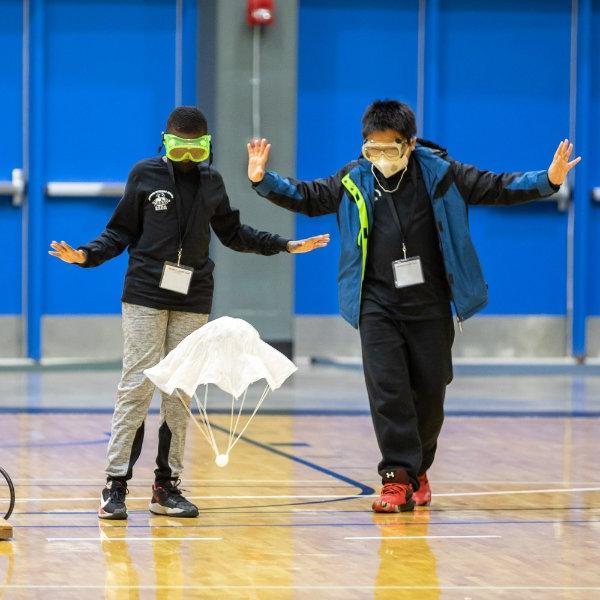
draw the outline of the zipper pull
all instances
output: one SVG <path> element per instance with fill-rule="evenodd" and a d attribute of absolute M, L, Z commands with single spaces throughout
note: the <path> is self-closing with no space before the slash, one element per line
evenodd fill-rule
<path fill-rule="evenodd" d="M 179 248 L 178 252 L 177 265 L 180 266 L 180 264 L 182 253 L 182 248 Z"/>
<path fill-rule="evenodd" d="M 404 259 L 405 261 L 407 258 L 407 250 L 406 245 L 403 241 L 402 246 L 402 247 Z"/>
<path fill-rule="evenodd" d="M 462 321 L 458 315 L 457 318 L 456 318 L 460 334 L 461 333 L 463 333 L 463 330 Z"/>

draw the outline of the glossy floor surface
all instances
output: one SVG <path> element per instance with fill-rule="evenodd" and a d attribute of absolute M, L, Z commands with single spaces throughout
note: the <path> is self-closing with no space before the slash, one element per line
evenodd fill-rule
<path fill-rule="evenodd" d="M 150 515 L 147 509 L 156 444 L 157 414 L 148 417 L 147 435 L 127 501 L 130 517 L 127 522 L 99 522 L 96 517 L 116 372 L 0 373 L 0 464 L 12 473 L 17 489 L 13 541 L 0 542 L 0 598 L 345 598 L 435 599 L 524 598 L 600 598 L 600 419 L 597 415 L 600 377 L 575 375 L 459 376 L 449 389 L 446 421 L 436 462 L 429 475 L 435 497 L 432 506 L 409 514 L 377 515 L 370 512 L 371 497 L 379 488 L 375 469 L 378 456 L 359 371 L 307 367 L 265 406 L 278 411 L 260 413 L 233 451 L 228 467 L 217 468 L 209 447 L 196 429 L 190 428 L 184 488 L 201 509 L 199 518 L 186 520 Z M 227 415 L 214 414 L 218 443 L 226 439 Z M 0 511 L 5 504 L 7 490 L 0 486 Z"/>

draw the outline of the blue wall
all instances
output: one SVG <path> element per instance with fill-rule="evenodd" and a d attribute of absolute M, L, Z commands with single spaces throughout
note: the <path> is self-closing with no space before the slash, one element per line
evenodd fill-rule
<path fill-rule="evenodd" d="M 10 181 L 12 169 L 23 167 L 22 154 L 22 54 L 21 50 L 23 23 L 21 3 L 14 0 L 5 0 L 0 5 L 0 75 L 2 83 L 0 98 L 0 130 L 3 134 L 2 150 L 0 154 L 0 180 Z M 0 268 L 0 276 L 5 283 L 0 300 L 0 314 L 17 314 L 21 312 L 22 233 L 22 210 L 12 206 L 10 197 L 0 197 L 0 237 L 3 241 L 4 255 Z"/>
<path fill-rule="evenodd" d="M 51 181 L 125 181 L 133 163 L 156 152 L 167 115 L 176 103 L 176 0 L 129 0 L 121 2 L 58 0 L 30 0 L 29 46 L 30 60 L 28 64 L 29 129 L 24 128 L 22 47 L 24 28 L 22 0 L 4 0 L 0 5 L 0 45 L 2 92 L 0 99 L 0 123 L 5 141 L 0 158 L 0 179 L 8 180 L 13 167 L 29 168 L 28 201 L 24 207 L 12 207 L 9 197 L 0 197 L 0 231 L 7 254 L 0 271 L 3 281 L 8 282 L 0 299 L 0 315 L 25 315 L 28 325 L 27 347 L 29 356 L 40 357 L 40 323 L 43 314 L 111 314 L 119 312 L 122 282 L 127 260 L 126 254 L 94 270 L 84 270 L 62 263 L 46 254 L 52 238 L 78 245 L 96 237 L 105 226 L 118 199 L 112 198 L 59 198 L 45 196 L 46 184 Z M 195 103 L 197 21 L 195 0 L 184 0 L 182 36 L 184 51 L 179 73 L 181 103 Z M 28 263 L 25 293 L 21 286 L 24 259 Z M 30 149 L 29 162 L 22 154 L 26 143 Z M 28 301 L 22 306 L 23 294 Z"/>
<path fill-rule="evenodd" d="M 436 14 L 427 14 L 427 48 L 425 102 L 425 136 L 447 147 L 454 158 L 489 170 L 510 171 L 542 169 L 548 166 L 558 142 L 569 134 L 570 0 L 524 1 L 511 0 L 444 0 L 427 4 Z M 307 179 L 330 174 L 360 152 L 360 115 L 368 103 L 377 97 L 396 97 L 416 107 L 418 2 L 352 2 L 301 0 L 299 52 L 298 176 Z M 487 314 L 566 314 L 567 213 L 558 211 L 555 202 L 537 202 L 527 206 L 509 209 L 477 207 L 470 211 L 473 235 L 482 259 L 491 294 Z M 335 279 L 338 246 L 335 242 L 329 252 L 297 262 L 296 309 L 298 314 L 334 314 L 338 312 Z M 334 219 L 316 220 L 298 218 L 298 236 L 336 229 Z"/>
<path fill-rule="evenodd" d="M 592 74 L 590 129 L 590 154 L 589 158 L 590 176 L 590 187 L 600 187 L 600 137 L 599 133 L 600 113 L 600 0 L 594 0 L 593 5 L 592 31 L 594 32 L 592 39 L 591 66 Z M 600 261 L 600 237 L 598 233 L 600 229 L 600 203 L 596 203 L 592 206 L 590 224 L 590 254 L 591 259 L 588 265 L 587 275 L 590 287 L 589 302 L 589 312 L 593 315 L 600 315 L 600 278 L 598 274 L 598 265 Z"/>

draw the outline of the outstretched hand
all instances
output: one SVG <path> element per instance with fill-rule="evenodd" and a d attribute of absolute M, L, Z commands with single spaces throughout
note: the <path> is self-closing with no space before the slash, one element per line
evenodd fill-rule
<path fill-rule="evenodd" d="M 327 246 L 330 240 L 330 234 L 325 234 L 305 239 L 288 242 L 287 249 L 289 253 L 303 253 L 310 252 L 318 248 L 323 248 Z"/>
<path fill-rule="evenodd" d="M 248 178 L 254 183 L 259 183 L 263 179 L 268 161 L 271 145 L 266 138 L 256 139 L 247 144 L 248 156 Z"/>
<path fill-rule="evenodd" d="M 80 264 L 84 263 L 86 260 L 86 252 L 72 248 L 69 244 L 63 241 L 59 242 L 54 241 L 50 244 L 53 250 L 48 252 L 50 255 L 58 257 L 62 261 L 73 264 L 73 263 Z"/>
<path fill-rule="evenodd" d="M 569 162 L 571 156 L 573 151 L 573 145 L 568 139 L 564 139 L 559 145 L 556 151 L 551 164 L 548 170 L 548 180 L 554 185 L 561 185 L 564 181 L 569 171 L 577 165 L 581 160 L 580 156 Z"/>

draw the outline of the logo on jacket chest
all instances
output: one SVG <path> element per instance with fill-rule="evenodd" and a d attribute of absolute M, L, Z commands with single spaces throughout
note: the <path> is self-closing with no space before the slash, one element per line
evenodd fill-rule
<path fill-rule="evenodd" d="M 169 191 L 165 190 L 156 190 L 149 195 L 149 201 L 154 205 L 155 211 L 166 211 L 169 204 L 174 198 L 173 194 Z"/>

